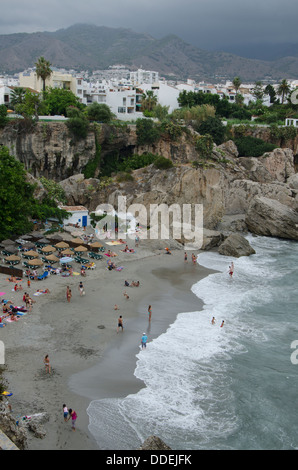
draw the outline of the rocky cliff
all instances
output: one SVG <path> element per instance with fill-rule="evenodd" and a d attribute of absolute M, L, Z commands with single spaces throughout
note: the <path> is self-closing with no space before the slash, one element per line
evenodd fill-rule
<path fill-rule="evenodd" d="M 83 171 L 87 163 L 94 158 L 96 150 L 95 134 L 91 131 L 86 139 L 76 141 L 69 135 L 66 125 L 59 123 L 38 123 L 33 129 L 26 132 L 12 124 L 0 133 L 0 144 L 6 145 L 15 156 L 24 163 L 26 169 L 36 177 L 43 176 L 57 180 L 65 190 L 70 205 L 80 204 L 87 206 L 92 212 L 99 204 L 108 203 L 117 208 L 119 194 L 127 197 L 127 205 L 136 204 L 143 204 L 149 213 L 151 204 L 203 204 L 204 228 L 208 230 L 218 230 L 224 233 L 249 230 L 255 233 L 298 239 L 296 220 L 298 208 L 298 181 L 295 169 L 295 154 L 292 148 L 279 148 L 258 158 L 239 158 L 236 146 L 231 140 L 219 146 L 214 145 L 212 155 L 207 160 L 198 154 L 195 144 L 196 134 L 188 131 L 175 140 L 165 136 L 153 145 L 138 146 L 135 126 L 114 127 L 102 125 L 97 135 L 97 142 L 101 147 L 101 164 L 116 153 L 122 157 L 147 152 L 161 155 L 173 161 L 174 166 L 166 170 L 159 170 L 152 165 L 134 171 L 129 181 L 119 182 L 115 177 L 106 182 L 97 177 L 89 179 L 84 178 Z M 273 230 L 272 225 L 280 225 L 276 217 L 283 221 L 281 229 Z M 95 177 L 99 174 L 100 166 L 95 170 Z"/>

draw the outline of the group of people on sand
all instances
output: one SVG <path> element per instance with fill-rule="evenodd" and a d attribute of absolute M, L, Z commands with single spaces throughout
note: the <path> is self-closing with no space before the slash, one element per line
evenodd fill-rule
<path fill-rule="evenodd" d="M 70 420 L 71 418 L 72 424 L 72 430 L 75 431 L 76 429 L 76 421 L 78 416 L 74 409 L 70 409 L 72 408 L 68 409 L 66 405 L 67 404 L 63 404 L 63 413 L 64 421 L 66 422 Z"/>

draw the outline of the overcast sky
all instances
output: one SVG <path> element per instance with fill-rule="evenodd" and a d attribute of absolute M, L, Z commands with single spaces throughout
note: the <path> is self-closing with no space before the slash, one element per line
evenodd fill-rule
<path fill-rule="evenodd" d="M 298 42 L 298 0 L 268 0 L 263 2 L 259 0 L 104 0 L 0 0 L 0 34 L 7 34 L 19 32 L 53 31 L 62 28 L 66 28 L 77 23 L 86 23 L 116 28 L 121 27 L 128 28 L 138 32 L 147 33 L 156 38 L 160 38 L 168 34 L 176 34 L 184 40 L 203 49 L 214 49 L 221 50 L 224 45 L 236 43 L 241 44 L 288 42 Z"/>

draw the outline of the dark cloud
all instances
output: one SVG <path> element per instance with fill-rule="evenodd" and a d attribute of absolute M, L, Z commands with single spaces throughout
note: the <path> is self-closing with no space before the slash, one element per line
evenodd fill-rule
<path fill-rule="evenodd" d="M 83 1 L 73 0 L 1 0 L 0 30 L 2 34 L 7 34 L 19 32 L 54 31 L 61 28 L 66 28 L 76 23 L 86 23 L 118 28 L 119 27 L 129 28 L 138 32 L 144 32 L 160 38 L 168 34 L 176 34 L 184 40 L 204 49 L 221 49 L 228 44 L 247 44 L 287 42 L 298 42 L 298 30 L 296 26 L 298 15 L 298 3 L 291 0 L 269 0 L 262 2 L 255 0 L 244 2 L 237 0 L 152 0 L 148 1 L 140 0 L 109 0 L 109 2 L 100 2 L 96 0 L 87 0 Z"/>

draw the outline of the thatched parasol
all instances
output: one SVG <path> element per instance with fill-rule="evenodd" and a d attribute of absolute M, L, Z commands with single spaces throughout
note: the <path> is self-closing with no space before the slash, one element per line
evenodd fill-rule
<path fill-rule="evenodd" d="M 55 245 L 56 248 L 61 249 L 66 248 L 64 249 L 69 248 L 69 244 L 63 241 L 59 242 Z"/>
<path fill-rule="evenodd" d="M 17 246 L 15 245 L 5 245 L 4 250 L 9 253 L 14 254 L 12 253 L 17 253 L 19 251 Z"/>
<path fill-rule="evenodd" d="M 33 260 L 29 260 L 28 263 L 29 264 L 32 266 L 39 266 L 43 265 L 43 261 L 40 259 L 31 259 Z"/>
<path fill-rule="evenodd" d="M 35 252 L 37 251 L 30 250 L 24 253 L 25 257 L 26 256 L 37 258 L 39 257 L 39 253 Z"/>
<path fill-rule="evenodd" d="M 104 246 L 99 242 L 97 241 L 92 243 L 91 242 L 90 247 L 95 248 L 100 248 Z"/>
<path fill-rule="evenodd" d="M 89 250 L 85 247 L 81 245 L 77 247 L 73 250 L 76 252 L 84 252 Z"/>
<path fill-rule="evenodd" d="M 68 249 L 62 251 L 62 255 L 65 256 L 73 255 L 73 251 L 72 250 L 68 248 Z"/>
<path fill-rule="evenodd" d="M 57 262 L 59 261 L 59 258 L 53 254 L 46 256 L 46 258 L 48 261 Z"/>
<path fill-rule="evenodd" d="M 16 243 L 12 240 L 8 239 L 4 240 L 0 243 L 3 245 L 12 245 Z"/>
<path fill-rule="evenodd" d="M 73 238 L 75 239 L 71 239 L 71 241 L 72 243 L 80 245 L 83 241 L 82 239 L 78 238 Z"/>
<path fill-rule="evenodd" d="M 21 259 L 22 258 L 16 255 L 11 255 L 7 257 L 6 256 L 5 261 L 11 262 L 9 261 L 20 261 Z"/>
<path fill-rule="evenodd" d="M 41 249 L 42 252 L 46 253 L 55 252 L 56 250 L 56 248 L 50 245 L 48 245 L 42 248 Z"/>

